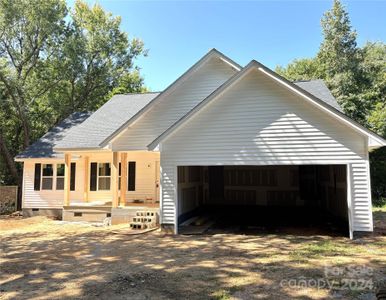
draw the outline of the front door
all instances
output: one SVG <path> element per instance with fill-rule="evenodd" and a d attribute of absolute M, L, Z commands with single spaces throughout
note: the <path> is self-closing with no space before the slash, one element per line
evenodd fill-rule
<path fill-rule="evenodd" d="M 155 168 L 155 202 L 158 203 L 159 203 L 160 199 L 160 161 L 156 161 Z"/>

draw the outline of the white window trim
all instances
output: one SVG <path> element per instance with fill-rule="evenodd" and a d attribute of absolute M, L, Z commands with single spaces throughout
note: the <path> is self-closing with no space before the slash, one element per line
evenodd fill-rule
<path fill-rule="evenodd" d="M 64 181 L 65 175 L 63 176 L 59 176 L 57 175 L 58 165 L 66 165 L 63 163 L 56 163 L 55 166 L 54 171 L 55 171 L 54 175 L 55 179 L 54 182 L 55 180 L 55 186 L 54 184 L 55 190 L 60 191 L 64 191 L 64 187 L 63 185 L 63 189 L 57 189 L 57 179 L 59 179 L 63 178 Z"/>
<path fill-rule="evenodd" d="M 40 188 L 41 191 L 56 191 L 56 164 L 52 163 L 42 163 L 41 165 L 41 169 Z M 53 175 L 51 176 L 45 176 L 43 175 L 44 165 L 52 165 Z M 44 189 L 43 186 L 43 179 L 46 178 L 52 178 L 52 188 L 50 189 Z"/>
<path fill-rule="evenodd" d="M 97 178 L 96 187 L 97 187 L 96 191 L 107 192 L 107 191 L 111 191 L 111 162 L 101 162 L 97 162 Z M 102 164 L 106 164 L 108 163 L 110 166 L 110 176 L 106 176 L 104 175 L 100 176 L 99 173 L 99 165 Z M 109 189 L 104 189 L 100 190 L 99 187 L 99 178 L 110 178 L 110 185 Z M 91 171 L 91 166 L 90 168 L 90 173 Z"/>

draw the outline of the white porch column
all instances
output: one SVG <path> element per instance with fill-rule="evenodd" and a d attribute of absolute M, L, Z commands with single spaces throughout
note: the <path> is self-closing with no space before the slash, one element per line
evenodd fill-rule
<path fill-rule="evenodd" d="M 118 173 L 119 169 L 118 152 L 113 152 L 112 164 L 111 169 L 111 180 L 112 200 L 112 207 L 114 208 L 118 207 L 118 180 L 119 176 Z"/>
<path fill-rule="evenodd" d="M 127 180 L 127 153 L 122 153 L 121 156 L 121 173 L 120 192 L 120 204 L 121 206 L 125 206 L 126 200 Z"/>
<path fill-rule="evenodd" d="M 70 204 L 70 187 L 71 169 L 71 154 L 66 153 L 65 156 L 65 167 L 64 186 L 64 206 L 69 206 Z"/>
<path fill-rule="evenodd" d="M 86 156 L 84 158 L 84 193 L 83 198 L 85 202 L 88 202 L 89 200 L 89 158 L 90 157 Z"/>

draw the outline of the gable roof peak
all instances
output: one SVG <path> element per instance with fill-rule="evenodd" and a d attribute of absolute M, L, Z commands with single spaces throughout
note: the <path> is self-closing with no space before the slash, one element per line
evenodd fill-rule
<path fill-rule="evenodd" d="M 243 68 L 239 72 L 235 74 L 198 104 L 185 115 L 177 121 L 148 145 L 148 150 L 154 150 L 157 145 L 188 119 L 194 115 L 209 102 L 218 97 L 219 95 L 233 84 L 245 76 L 250 69 L 255 68 L 273 80 L 274 80 L 284 87 L 305 99 L 315 106 L 334 117 L 341 122 L 344 123 L 363 135 L 366 136 L 373 141 L 371 147 L 376 148 L 380 146 L 386 146 L 386 140 L 382 137 L 371 131 L 347 116 L 343 112 L 339 110 L 339 107 L 335 107 L 322 100 L 315 95 L 311 93 L 304 88 L 300 87 L 300 85 L 290 81 L 259 62 L 253 59 Z"/>

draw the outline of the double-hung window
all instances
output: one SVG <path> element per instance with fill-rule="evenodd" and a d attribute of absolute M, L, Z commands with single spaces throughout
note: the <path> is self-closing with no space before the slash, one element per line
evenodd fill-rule
<path fill-rule="evenodd" d="M 47 164 L 35 163 L 34 184 L 34 191 L 45 190 L 64 190 L 65 166 L 65 164 Z M 73 191 L 75 190 L 76 162 L 72 162 L 70 166 L 71 167 L 70 186 L 70 190 Z"/>
<path fill-rule="evenodd" d="M 56 167 L 56 190 L 64 190 L 64 183 L 65 169 L 65 165 L 63 164 L 57 164 Z"/>
<path fill-rule="evenodd" d="M 54 175 L 53 170 L 53 164 L 43 164 L 42 167 L 42 182 L 41 184 L 42 190 L 52 190 L 53 188 L 53 179 Z"/>
<path fill-rule="evenodd" d="M 98 166 L 98 190 L 110 190 L 111 176 L 111 167 L 110 163 L 99 163 Z"/>

